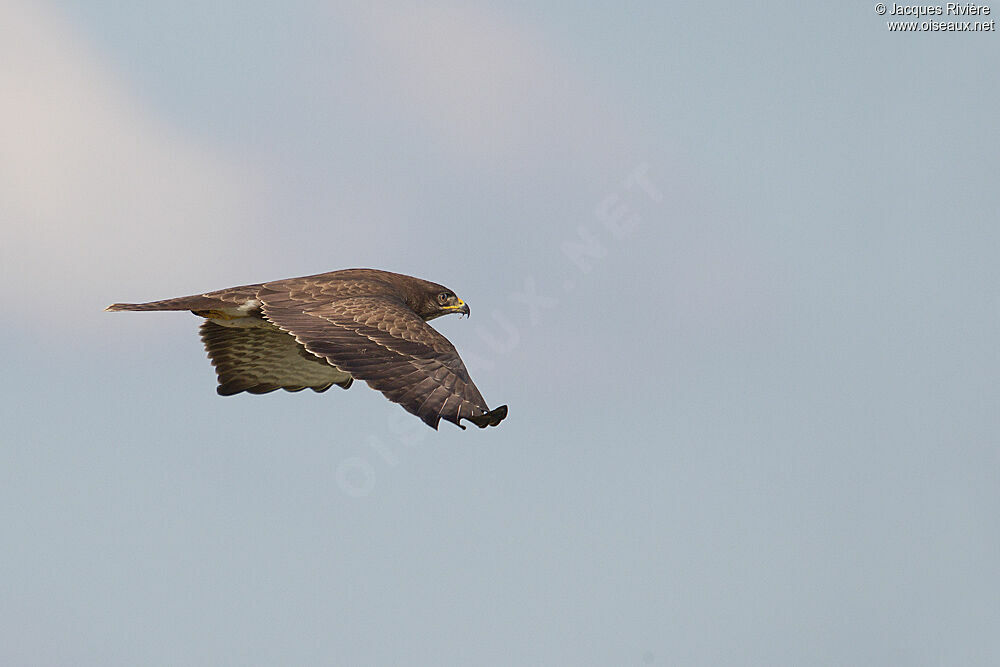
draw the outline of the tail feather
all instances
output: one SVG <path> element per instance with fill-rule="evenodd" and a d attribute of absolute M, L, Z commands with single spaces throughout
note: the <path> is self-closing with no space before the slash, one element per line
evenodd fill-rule
<path fill-rule="evenodd" d="M 107 306 L 106 311 L 171 311 L 194 310 L 208 310 L 219 307 L 222 303 L 219 299 L 198 295 L 142 303 L 117 303 Z"/>

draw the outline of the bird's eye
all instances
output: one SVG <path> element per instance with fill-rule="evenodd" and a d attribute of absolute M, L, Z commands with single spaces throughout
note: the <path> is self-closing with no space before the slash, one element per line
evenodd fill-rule
<path fill-rule="evenodd" d="M 438 295 L 438 299 L 442 304 L 447 303 L 452 296 L 450 292 L 443 292 Z"/>

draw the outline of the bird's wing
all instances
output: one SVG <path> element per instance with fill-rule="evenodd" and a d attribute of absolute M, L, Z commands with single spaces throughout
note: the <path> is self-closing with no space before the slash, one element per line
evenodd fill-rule
<path fill-rule="evenodd" d="M 468 419 L 481 428 L 499 423 L 507 413 L 506 406 L 490 411 L 453 345 L 418 316 L 396 294 L 374 295 L 353 295 L 341 285 L 326 290 L 312 282 L 307 288 L 285 281 L 264 285 L 258 293 L 265 318 L 292 335 L 310 352 L 325 359 L 338 368 L 365 382 L 436 429 L 441 418 L 463 427 L 459 420 Z"/>
<path fill-rule="evenodd" d="M 260 319 L 260 326 L 233 327 L 219 324 L 207 319 L 200 327 L 200 334 L 212 363 L 216 369 L 219 385 L 216 391 L 221 395 L 230 395 L 246 391 L 253 394 L 267 393 L 280 388 L 289 391 L 298 391 L 308 387 L 319 393 L 335 384 L 347 389 L 353 380 L 350 375 L 332 366 L 324 360 L 308 352 L 290 334 Z"/>

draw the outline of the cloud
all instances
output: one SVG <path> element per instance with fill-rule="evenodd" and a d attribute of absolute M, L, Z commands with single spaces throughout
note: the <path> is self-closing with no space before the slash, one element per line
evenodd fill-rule
<path fill-rule="evenodd" d="M 5 287 L 4 307 L 8 316 L 73 318 L 75 323 L 98 317 L 105 301 L 158 296 L 177 290 L 176 277 L 189 267 L 227 260 L 227 245 L 239 245 L 238 223 L 244 218 L 250 198 L 245 174 L 230 160 L 202 146 L 158 118 L 135 98 L 88 44 L 62 18 L 39 3 L 17 0 L 0 3 L 0 22 L 5 28 L 0 45 L 0 86 L 6 93 L 0 112 L 0 213 L 3 241 L 0 245 L 0 269 Z M 142 293 L 128 285 L 141 283 Z"/>
<path fill-rule="evenodd" d="M 565 166 L 576 161 L 606 163 L 609 159 L 635 160 L 628 152 L 633 146 L 623 130 L 625 124 L 611 117 L 614 97 L 588 83 L 588 76 L 555 49 L 555 43 L 527 25 L 488 7 L 434 3 L 375 3 L 366 3 L 353 18 L 367 43 L 374 77 L 390 88 L 399 107 L 418 116 L 426 127 L 460 155 L 481 160 L 498 160 L 513 155 L 522 160 L 526 151 Z"/>

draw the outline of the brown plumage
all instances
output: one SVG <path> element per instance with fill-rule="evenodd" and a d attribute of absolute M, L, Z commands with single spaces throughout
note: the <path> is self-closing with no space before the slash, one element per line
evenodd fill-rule
<path fill-rule="evenodd" d="M 346 389 L 357 377 L 436 429 L 441 418 L 465 428 L 460 422 L 464 418 L 483 428 L 499 424 L 507 415 L 506 405 L 490 411 L 451 342 L 426 323 L 429 319 L 456 312 L 469 315 L 469 307 L 446 287 L 410 276 L 371 269 L 352 269 L 232 288 L 202 294 L 139 304 L 113 304 L 107 311 L 189 310 L 205 318 L 200 334 L 219 377 L 218 393 L 224 396 L 241 392 L 266 393 L 277 389 L 325 391 L 335 383 Z"/>

